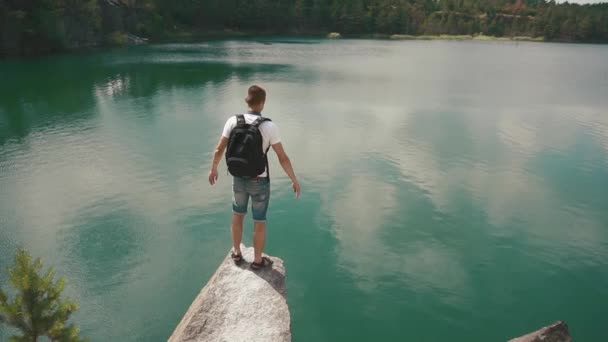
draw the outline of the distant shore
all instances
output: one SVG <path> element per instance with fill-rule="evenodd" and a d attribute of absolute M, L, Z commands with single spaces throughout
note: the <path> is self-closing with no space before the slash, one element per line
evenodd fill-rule
<path fill-rule="evenodd" d="M 447 34 L 431 35 L 379 34 L 350 34 L 342 35 L 336 32 L 290 32 L 286 33 L 270 32 L 258 32 L 236 31 L 231 31 L 178 32 L 172 33 L 158 39 L 153 40 L 153 42 L 167 43 L 176 42 L 193 42 L 210 39 L 223 39 L 238 38 L 261 37 L 294 37 L 299 38 L 304 37 L 324 39 L 322 38 L 335 39 L 367 39 L 390 40 L 455 40 L 462 41 L 466 40 L 489 41 L 518 41 L 541 42 L 558 42 L 556 41 L 549 41 L 542 37 L 517 36 L 509 37 L 499 37 L 481 34 L 471 35 L 451 35 Z"/>
<path fill-rule="evenodd" d="M 83 47 L 69 48 L 28 55 L 32 57 L 50 55 L 58 53 L 67 53 L 83 51 L 151 43 L 194 43 L 208 41 L 234 39 L 276 38 L 280 37 L 289 38 L 332 39 L 360 39 L 383 40 L 434 40 L 457 41 L 501 41 L 534 42 L 603 44 L 608 43 L 603 41 L 591 42 L 547 40 L 543 37 L 516 36 L 510 37 L 498 37 L 481 34 L 471 35 L 451 35 L 447 34 L 429 35 L 381 34 L 349 34 L 334 36 L 338 32 L 300 31 L 281 32 L 267 31 L 214 30 L 205 30 L 201 31 L 180 31 L 168 32 L 158 37 L 140 37 L 126 33 L 119 32 L 113 36 L 118 38 Z M 24 57 L 16 55 L 0 55 L 0 60 L 7 58 Z"/>
<path fill-rule="evenodd" d="M 544 37 L 512 36 L 514 37 L 499 37 L 484 35 L 483 34 L 477 35 L 421 35 L 417 36 L 407 35 L 402 35 L 396 34 L 389 36 L 389 39 L 394 40 L 468 40 L 491 41 L 524 41 L 543 42 L 545 41 Z"/>

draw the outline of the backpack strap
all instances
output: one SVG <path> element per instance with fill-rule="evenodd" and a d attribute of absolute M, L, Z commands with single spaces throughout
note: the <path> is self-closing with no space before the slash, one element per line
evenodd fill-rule
<path fill-rule="evenodd" d="M 265 152 L 264 156 L 266 164 L 266 167 L 267 177 L 270 181 L 270 171 L 268 158 L 267 154 L 271 146 L 269 145 Z"/>
<path fill-rule="evenodd" d="M 263 123 L 267 121 L 272 121 L 271 119 L 262 117 L 261 116 L 257 118 L 256 118 L 254 122 L 251 124 L 257 128 Z"/>
<path fill-rule="evenodd" d="M 272 121 L 271 119 L 259 116 L 251 125 L 259 129 L 259 126 L 263 123 L 267 121 Z M 268 158 L 267 154 L 270 148 L 270 144 L 267 149 L 265 151 L 264 156 L 266 163 L 266 171 L 268 179 L 270 179 L 270 170 L 269 165 Z"/>
<path fill-rule="evenodd" d="M 246 122 L 243 114 L 238 114 L 240 115 L 236 115 L 237 121 L 237 126 L 242 126 L 246 124 Z"/>

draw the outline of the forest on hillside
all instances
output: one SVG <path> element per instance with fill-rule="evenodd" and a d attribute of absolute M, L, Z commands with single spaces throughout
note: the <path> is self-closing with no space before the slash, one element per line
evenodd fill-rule
<path fill-rule="evenodd" d="M 541 0 L 0 0 L 0 55 L 30 55 L 83 47 L 126 43 L 129 34 L 155 39 L 165 39 L 185 33 L 227 32 L 290 34 L 321 34 L 334 31 L 347 35 L 382 34 L 432 35 L 444 34 L 461 35 L 481 34 L 499 37 L 513 37 L 517 36 L 542 37 L 548 41 L 581 42 L 608 42 L 608 3 L 583 5 Z"/>

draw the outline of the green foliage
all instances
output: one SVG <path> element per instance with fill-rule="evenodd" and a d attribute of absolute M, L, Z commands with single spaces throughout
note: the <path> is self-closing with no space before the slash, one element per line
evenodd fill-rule
<path fill-rule="evenodd" d="M 153 38 L 174 37 L 187 32 L 216 32 L 227 30 L 240 32 L 289 33 L 293 32 L 323 34 L 333 31 L 344 34 L 425 35 L 470 35 L 479 33 L 500 37 L 528 36 L 557 41 L 608 42 L 608 3 L 587 5 L 582 5 L 543 0 L 0 0 L 0 54 L 31 54 L 104 43 L 117 44 L 114 32 L 122 32 Z"/>
<path fill-rule="evenodd" d="M 72 313 L 78 309 L 77 304 L 69 300 L 61 299 L 60 296 L 65 284 L 64 279 L 54 280 L 55 273 L 52 268 L 42 273 L 43 264 L 39 258 L 32 260 L 31 256 L 23 249 L 16 253 L 14 265 L 9 270 L 9 281 L 16 292 L 15 296 L 11 301 L 4 291 L 0 290 L 0 323 L 5 323 L 18 329 L 22 335 L 11 337 L 10 342 L 27 341 L 36 341 L 38 337 L 47 336 L 51 341 L 64 342 L 77 342 L 82 340 L 79 336 L 79 330 L 75 325 L 67 323 Z"/>
<path fill-rule="evenodd" d="M 82 46 L 94 45 L 98 37 L 102 19 L 97 0 L 0 0 L 0 54 L 34 54 Z"/>
<path fill-rule="evenodd" d="M 112 45 L 119 46 L 126 45 L 128 41 L 128 35 L 122 32 L 116 31 L 108 35 L 107 40 L 107 44 Z"/>

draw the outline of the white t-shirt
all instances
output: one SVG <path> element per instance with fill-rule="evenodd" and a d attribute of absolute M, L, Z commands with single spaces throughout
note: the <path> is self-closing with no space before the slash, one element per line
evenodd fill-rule
<path fill-rule="evenodd" d="M 259 130 L 262 136 L 263 140 L 263 151 L 265 152 L 270 146 L 281 142 L 278 126 L 271 121 L 265 121 L 259 126 Z M 226 122 L 223 130 L 222 137 L 229 138 L 232 130 L 236 127 L 237 123 L 237 119 L 236 115 L 229 118 Z M 251 124 L 260 116 L 255 114 L 245 113 L 244 116 L 245 121 L 247 124 Z M 266 171 L 258 176 L 260 177 L 264 177 L 268 176 Z"/>

